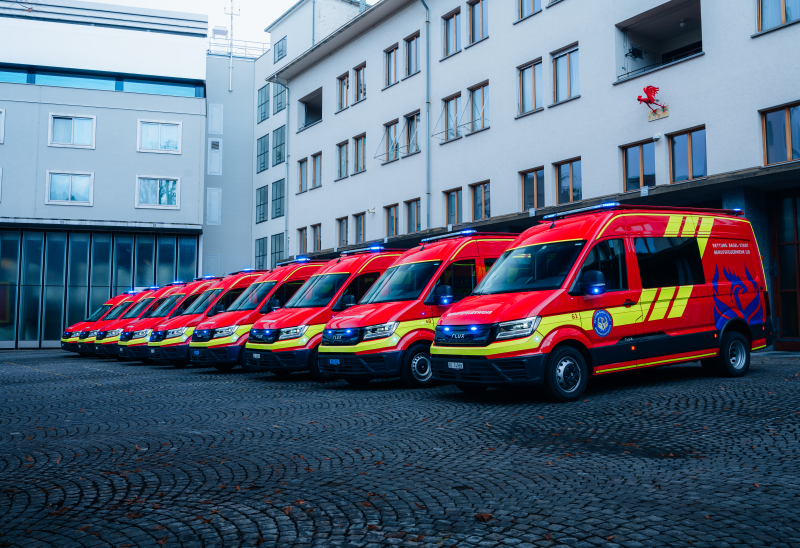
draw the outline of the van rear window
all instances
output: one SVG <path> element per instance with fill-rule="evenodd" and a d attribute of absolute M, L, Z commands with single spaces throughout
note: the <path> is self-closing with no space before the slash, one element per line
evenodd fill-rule
<path fill-rule="evenodd" d="M 696 238 L 663 237 L 657 238 L 635 238 L 635 246 L 642 287 L 646 289 L 654 288 L 705 284 L 701 255 Z"/>

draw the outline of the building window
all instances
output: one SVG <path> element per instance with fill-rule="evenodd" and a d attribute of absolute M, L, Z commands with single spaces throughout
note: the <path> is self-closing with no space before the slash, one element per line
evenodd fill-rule
<path fill-rule="evenodd" d="M 281 126 L 281 127 L 273 131 L 273 156 L 272 165 L 274 166 L 285 161 L 285 126 Z"/>
<path fill-rule="evenodd" d="M 366 98 L 366 94 L 365 71 L 366 66 L 365 64 L 355 69 L 354 68 L 355 76 L 355 101 L 357 102 L 362 100 Z"/>
<path fill-rule="evenodd" d="M 307 165 L 308 163 L 306 159 L 304 159 L 298 162 L 299 172 L 299 192 L 305 192 L 307 189 Z"/>
<path fill-rule="evenodd" d="M 419 54 L 418 50 L 419 40 L 419 34 L 417 34 L 405 40 L 405 51 L 406 61 L 405 76 L 409 76 L 419 71 Z"/>
<path fill-rule="evenodd" d="M 365 214 L 361 213 L 363 214 L 354 215 L 355 223 L 355 243 L 358 244 L 365 242 Z"/>
<path fill-rule="evenodd" d="M 282 217 L 285 213 L 285 179 L 280 180 L 272 183 L 272 219 Z"/>
<path fill-rule="evenodd" d="M 307 229 L 305 227 L 298 230 L 298 254 L 307 254 Z"/>
<path fill-rule="evenodd" d="M 140 121 L 139 126 L 139 146 L 138 151 L 143 152 L 151 152 L 179 154 L 181 151 L 181 123 L 162 123 L 156 122 Z"/>
<path fill-rule="evenodd" d="M 443 25 L 444 29 L 443 52 L 443 56 L 446 57 L 460 51 L 460 9 L 449 15 L 444 17 Z"/>
<path fill-rule="evenodd" d="M 143 177 L 138 178 L 137 198 L 135 206 L 139 208 L 179 209 L 179 179 L 166 179 Z"/>
<path fill-rule="evenodd" d="M 420 116 L 419 113 L 406 116 L 406 154 L 411 154 L 419 151 L 418 138 L 418 129 Z"/>
<path fill-rule="evenodd" d="M 518 19 L 522 19 L 540 11 L 541 11 L 541 0 L 518 0 Z"/>
<path fill-rule="evenodd" d="M 337 154 L 338 158 L 337 167 L 337 179 L 345 178 L 348 174 L 348 143 L 344 142 L 337 146 Z"/>
<path fill-rule="evenodd" d="M 582 179 L 581 160 L 577 159 L 555 165 L 558 179 L 558 205 L 582 200 Z"/>
<path fill-rule="evenodd" d="M 95 134 L 95 116 L 79 117 L 56 115 L 51 114 L 49 146 L 62 147 L 87 148 L 95 148 L 94 134 Z M 155 143 L 153 143 L 155 149 L 160 151 L 159 146 L 159 141 L 156 137 Z M 168 146 L 172 146 L 173 141 L 163 143 Z M 177 132 L 174 143 L 177 151 Z M 160 124 L 153 124 L 157 126 Z"/>
<path fill-rule="evenodd" d="M 470 42 L 471 44 L 488 37 L 488 0 L 478 0 L 469 4 L 470 30 Z"/>
<path fill-rule="evenodd" d="M 398 217 L 398 206 L 396 205 L 385 207 L 386 213 L 386 231 L 387 237 L 393 237 L 398 235 L 399 222 Z"/>
<path fill-rule="evenodd" d="M 554 102 L 560 102 L 579 95 L 579 65 L 578 48 L 562 54 L 554 58 L 553 62 L 554 68 Z"/>
<path fill-rule="evenodd" d="M 490 184 L 488 182 L 472 186 L 473 212 L 473 220 L 476 221 L 490 218 Z"/>
<path fill-rule="evenodd" d="M 418 199 L 407 202 L 406 203 L 407 233 L 419 232 L 421 230 L 420 221 L 420 200 Z"/>
<path fill-rule="evenodd" d="M 345 74 L 337 79 L 338 97 L 337 110 L 342 110 L 348 106 L 349 82 L 349 74 Z"/>
<path fill-rule="evenodd" d="M 396 44 L 395 46 L 385 52 L 385 88 L 397 82 L 397 52 L 398 48 Z"/>
<path fill-rule="evenodd" d="M 337 220 L 338 232 L 338 246 L 343 247 L 348 245 L 348 220 L 346 217 Z"/>
<path fill-rule="evenodd" d="M 72 172 L 60 173 L 47 171 L 47 204 L 92 206 L 93 201 L 93 173 L 80 173 Z"/>
<path fill-rule="evenodd" d="M 311 227 L 312 231 L 312 251 L 316 252 L 321 250 L 321 226 L 322 225 L 318 224 Z"/>
<path fill-rule="evenodd" d="M 0 109 L 0 144 L 3 144 L 4 140 L 4 127 L 5 115 L 5 111 L 4 109 Z"/>
<path fill-rule="evenodd" d="M 257 174 L 269 168 L 268 154 L 269 150 L 269 136 L 268 134 L 258 139 L 257 140 Z"/>
<path fill-rule="evenodd" d="M 266 185 L 256 190 L 256 224 L 264 222 L 268 220 L 268 186 Z"/>
<path fill-rule="evenodd" d="M 671 182 L 679 182 L 707 176 L 706 153 L 706 142 L 705 127 L 670 136 L 670 154 Z"/>
<path fill-rule="evenodd" d="M 281 111 L 286 107 L 287 93 L 287 88 L 280 83 L 274 82 L 273 85 L 273 115 Z"/>
<path fill-rule="evenodd" d="M 366 138 L 365 134 L 355 138 L 354 137 L 355 149 L 355 173 L 361 172 L 365 170 Z"/>
<path fill-rule="evenodd" d="M 321 184 L 321 153 L 312 156 L 312 183 L 311 188 L 318 188 Z"/>
<path fill-rule="evenodd" d="M 282 233 L 271 236 L 270 264 L 270 268 L 275 268 L 278 262 L 284 258 L 284 234 Z"/>
<path fill-rule="evenodd" d="M 530 112 L 543 106 L 542 98 L 544 85 L 542 78 L 542 63 L 538 62 L 519 69 L 519 109 L 518 114 Z"/>
<path fill-rule="evenodd" d="M 758 19 L 758 23 L 759 31 L 764 31 L 800 19 L 800 2 L 797 0 L 759 0 Z"/>
<path fill-rule="evenodd" d="M 545 193 L 544 188 L 545 180 L 543 167 L 521 173 L 522 180 L 523 202 L 523 211 L 542 208 L 545 206 Z"/>
<path fill-rule="evenodd" d="M 274 49 L 274 63 L 276 63 L 287 55 L 287 37 L 284 37 L 276 43 L 275 42 Z"/>
<path fill-rule="evenodd" d="M 458 116 L 460 108 L 460 93 L 459 95 L 451 98 L 445 101 L 445 140 L 448 141 L 460 137 L 460 128 L 458 122 Z"/>
<path fill-rule="evenodd" d="M 268 268 L 268 237 L 263 237 L 265 238 L 256 239 L 255 244 L 255 268 L 258 270 L 264 270 Z"/>
<path fill-rule="evenodd" d="M 455 189 L 445 193 L 446 203 L 446 216 L 448 225 L 456 225 L 462 223 L 462 189 Z"/>
<path fill-rule="evenodd" d="M 655 186 L 655 143 L 651 141 L 641 144 L 623 148 L 623 172 L 625 191 L 634 191 L 639 190 L 643 187 L 650 187 Z"/>
<path fill-rule="evenodd" d="M 471 131 L 475 131 L 489 127 L 489 105 L 488 101 L 489 89 L 489 84 L 487 83 L 477 88 L 470 90 L 470 96 L 472 117 L 471 126 Z"/>
<path fill-rule="evenodd" d="M 765 165 L 773 164 L 800 159 L 800 103 L 791 106 L 762 113 L 762 127 L 764 147 L 764 159 Z"/>
<path fill-rule="evenodd" d="M 389 162 L 398 159 L 399 155 L 399 145 L 397 139 L 397 128 L 398 122 L 396 121 L 390 123 L 385 126 L 386 130 L 385 138 L 386 144 L 385 152 L 387 157 L 386 161 Z"/>
<path fill-rule="evenodd" d="M 269 117 L 269 83 L 258 90 L 258 100 L 257 119 L 257 123 L 261 123 Z"/>

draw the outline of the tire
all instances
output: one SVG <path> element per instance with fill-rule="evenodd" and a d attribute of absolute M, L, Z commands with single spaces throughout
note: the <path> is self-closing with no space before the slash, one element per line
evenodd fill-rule
<path fill-rule="evenodd" d="M 308 363 L 308 369 L 310 373 L 313 380 L 322 382 L 323 381 L 330 380 L 335 377 L 322 373 L 319 368 L 318 354 L 318 350 L 315 348 L 309 356 Z"/>
<path fill-rule="evenodd" d="M 749 369 L 750 361 L 750 344 L 746 337 L 738 332 L 732 331 L 726 333 L 723 337 L 716 363 L 717 373 L 722 376 L 735 378 L 744 376 Z"/>
<path fill-rule="evenodd" d="M 550 354 L 544 371 L 544 390 L 550 398 L 558 402 L 574 402 L 582 396 L 588 383 L 588 368 L 582 354 L 574 348 L 567 346 L 562 346 Z"/>
<path fill-rule="evenodd" d="M 415 345 L 406 351 L 400 365 L 400 377 L 405 386 L 412 388 L 421 388 L 433 385 L 431 360 L 429 348 L 425 345 Z"/>
<path fill-rule="evenodd" d="M 463 392 L 469 394 L 477 394 L 482 393 L 487 390 L 488 387 L 486 385 L 474 384 L 459 384 L 456 384 L 456 387 Z"/>
<path fill-rule="evenodd" d="M 345 377 L 344 380 L 349 384 L 353 386 L 357 386 L 361 387 L 365 386 L 371 382 L 372 378 L 356 377 Z"/>

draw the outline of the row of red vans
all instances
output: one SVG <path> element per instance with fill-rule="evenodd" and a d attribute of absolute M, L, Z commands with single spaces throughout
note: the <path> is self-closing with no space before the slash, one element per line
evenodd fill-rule
<path fill-rule="evenodd" d="M 465 231 L 423 240 L 420 246 L 404 251 L 374 246 L 326 262 L 297 258 L 268 271 L 246 271 L 115 296 L 85 322 L 68 328 L 61 343 L 66 350 L 147 361 L 207 365 L 226 371 L 240 364 L 246 371 L 268 371 L 280 375 L 308 369 L 316 379 L 341 378 L 356 385 L 381 377 L 400 377 L 407 386 L 420 387 L 435 381 L 451 382 L 468 392 L 504 385 L 542 385 L 557 402 L 578 400 L 592 376 L 699 360 L 709 371 L 735 377 L 747 373 L 751 351 L 771 345 L 773 336 L 763 264 L 750 223 L 736 210 L 634 207 L 613 203 L 551 216 L 519 235 Z"/>

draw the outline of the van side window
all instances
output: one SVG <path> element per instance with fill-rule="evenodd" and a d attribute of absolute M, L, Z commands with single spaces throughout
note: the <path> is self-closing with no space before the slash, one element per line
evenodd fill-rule
<path fill-rule="evenodd" d="M 642 287 L 646 289 L 653 288 L 705 284 L 702 262 L 696 238 L 663 237 L 661 238 L 635 238 L 635 245 L 636 253 L 641 279 Z"/>
<path fill-rule="evenodd" d="M 246 287 L 235 289 L 230 291 L 224 295 L 222 297 L 217 304 L 222 304 L 225 310 L 243 293 Z"/>
<path fill-rule="evenodd" d="M 293 281 L 287 282 L 277 289 L 269 300 L 276 299 L 280 301 L 280 308 L 284 306 L 286 302 L 290 299 L 305 282 L 305 280 L 301 280 L 297 281 Z"/>
<path fill-rule="evenodd" d="M 484 259 L 484 264 L 486 272 L 488 272 L 491 268 L 497 261 L 497 258 L 487 258 L 489 259 Z"/>
<path fill-rule="evenodd" d="M 194 301 L 203 293 L 199 292 L 194 294 L 187 297 L 175 310 L 170 317 L 180 316 L 185 310 L 190 307 Z"/>
<path fill-rule="evenodd" d="M 355 302 L 358 303 L 374 283 L 379 277 L 380 273 L 367 273 L 359 276 L 350 283 L 342 295 L 342 296 L 349 295 L 353 295 L 355 298 Z"/>
<path fill-rule="evenodd" d="M 620 239 L 600 241 L 591 249 L 587 255 L 577 279 L 578 283 L 582 282 L 585 272 L 595 270 L 603 273 L 607 291 L 628 290 L 628 284 L 624 240 Z"/>
<path fill-rule="evenodd" d="M 433 294 L 435 294 L 435 288 L 441 285 L 447 285 L 451 287 L 453 292 L 453 302 L 457 302 L 471 294 L 477 283 L 476 264 L 473 259 L 468 261 L 459 261 L 447 266 L 435 284 Z"/>

